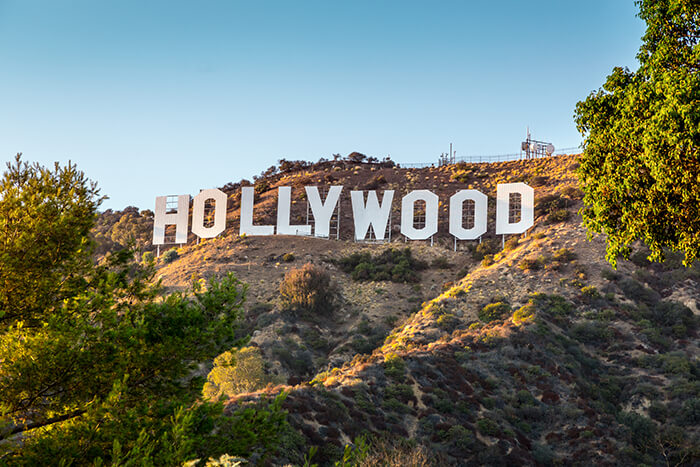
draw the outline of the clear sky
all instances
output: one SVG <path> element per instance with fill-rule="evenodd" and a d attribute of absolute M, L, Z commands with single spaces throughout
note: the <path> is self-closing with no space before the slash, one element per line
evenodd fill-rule
<path fill-rule="evenodd" d="M 558 148 L 577 146 L 582 142 L 572 118 L 576 102 L 600 87 L 614 66 L 637 67 L 635 56 L 645 29 L 632 0 L 432 1 L 188 1 L 0 0 L 0 153 L 5 162 L 21 151 L 26 160 L 44 163 L 73 161 L 111 197 L 101 208 L 121 209 L 129 205 L 153 209 L 155 195 L 189 194 L 258 174 L 281 158 L 310 160 L 358 151 L 381 158 L 389 154 L 397 162 L 432 162 L 453 143 L 458 156 L 517 153 L 528 124 L 534 138 L 552 142 Z"/>

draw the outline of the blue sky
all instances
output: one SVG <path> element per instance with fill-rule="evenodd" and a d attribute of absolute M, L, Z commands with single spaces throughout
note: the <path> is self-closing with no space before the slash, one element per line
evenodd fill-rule
<path fill-rule="evenodd" d="M 365 1 L 342 2 L 314 1 L 66 1 L 0 0 L 0 153 L 5 161 L 22 151 L 26 160 L 44 163 L 73 161 L 111 197 L 102 207 L 117 209 L 130 205 L 153 209 L 155 195 L 191 194 L 259 173 L 282 158 L 310 160 L 358 151 L 381 158 L 389 154 L 397 162 L 432 162 L 453 143 L 458 156 L 516 153 L 528 125 L 534 138 L 550 141 L 559 148 L 577 146 L 581 140 L 572 118 L 576 102 L 600 87 L 614 66 L 636 67 L 636 56 L 645 29 L 632 0 L 463 2 Z"/>

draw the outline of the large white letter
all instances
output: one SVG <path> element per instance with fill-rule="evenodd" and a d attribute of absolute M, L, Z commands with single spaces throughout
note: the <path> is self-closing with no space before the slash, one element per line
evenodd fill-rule
<path fill-rule="evenodd" d="M 488 197 L 477 190 L 461 190 L 450 197 L 449 232 L 459 240 L 470 240 L 477 239 L 487 231 L 487 217 Z M 464 203 L 468 200 L 474 201 L 474 225 L 468 229 L 464 228 L 463 221 L 463 217 Z"/>
<path fill-rule="evenodd" d="M 217 236 L 225 230 L 227 205 L 227 197 L 225 193 L 218 189 L 209 189 L 201 191 L 198 195 L 194 197 L 193 205 L 192 224 L 192 232 L 201 238 L 213 238 Z M 215 204 L 214 211 L 214 222 L 213 226 L 207 227 L 204 226 L 204 214 L 205 202 L 210 199 L 213 199 Z"/>
<path fill-rule="evenodd" d="M 311 235 L 311 225 L 290 225 L 291 203 L 291 187 L 278 187 L 278 194 L 277 227 L 277 235 Z"/>
<path fill-rule="evenodd" d="M 530 186 L 520 183 L 498 184 L 497 189 L 496 222 L 496 234 L 517 234 L 525 232 L 534 224 L 534 190 Z M 519 194 L 521 199 L 520 221 L 514 223 L 510 223 L 509 215 L 510 209 L 510 194 Z"/>
<path fill-rule="evenodd" d="M 176 236 L 175 243 L 183 244 L 187 242 L 189 207 L 190 195 L 179 195 L 177 213 L 166 213 L 167 196 L 156 197 L 153 233 L 153 244 L 158 245 L 165 243 L 165 225 L 176 225 Z"/>
<path fill-rule="evenodd" d="M 314 219 L 314 235 L 317 237 L 329 237 L 330 233 L 330 221 L 339 199 L 342 190 L 342 186 L 331 186 L 324 202 L 321 201 L 317 186 L 306 186 L 305 189 Z"/>
<path fill-rule="evenodd" d="M 263 225 L 257 226 L 253 225 L 254 195 L 254 187 L 242 187 L 241 206 L 240 229 L 240 235 L 261 236 L 274 235 L 274 226 L 270 225 Z"/>
<path fill-rule="evenodd" d="M 401 225 L 401 233 L 411 240 L 424 240 L 429 238 L 438 231 L 438 219 L 439 197 L 428 190 L 414 190 L 402 198 Z M 425 226 L 419 230 L 414 227 L 414 219 L 415 203 L 420 200 L 425 201 Z"/>
<path fill-rule="evenodd" d="M 371 224 L 378 240 L 383 240 L 385 234 L 392 203 L 394 190 L 386 190 L 384 193 L 381 206 L 379 204 L 376 191 L 369 191 L 366 204 L 365 206 L 363 191 L 351 191 L 351 199 L 353 212 L 356 240 L 364 240 Z"/>

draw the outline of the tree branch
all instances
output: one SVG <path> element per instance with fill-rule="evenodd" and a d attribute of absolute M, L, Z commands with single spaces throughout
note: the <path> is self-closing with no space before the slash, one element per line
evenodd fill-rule
<path fill-rule="evenodd" d="M 46 426 L 71 419 L 79 416 L 85 413 L 86 409 L 80 409 L 69 413 L 49 418 L 45 420 L 32 422 L 19 425 L 16 426 L 10 430 L 1 434 L 0 436 L 0 440 L 5 439 L 15 434 Z"/>

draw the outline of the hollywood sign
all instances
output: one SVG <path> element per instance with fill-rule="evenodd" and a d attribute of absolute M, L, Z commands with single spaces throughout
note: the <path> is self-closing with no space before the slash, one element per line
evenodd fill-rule
<path fill-rule="evenodd" d="M 330 186 L 326 199 L 322 201 L 317 186 L 306 186 L 305 190 L 315 225 L 294 225 L 290 224 L 291 204 L 291 187 L 278 187 L 277 225 L 254 225 L 254 187 L 241 187 L 240 235 L 252 236 L 287 235 L 314 236 L 324 238 L 329 238 L 331 218 L 338 204 L 343 186 Z M 534 189 L 523 183 L 497 184 L 496 209 L 496 234 L 518 234 L 526 232 L 534 223 Z M 459 240 L 475 240 L 487 232 L 488 197 L 478 190 L 466 189 L 457 191 L 449 200 L 449 233 Z M 438 230 L 439 196 L 428 190 L 413 190 L 401 199 L 401 234 L 412 240 L 425 240 L 431 238 Z M 366 199 L 363 191 L 350 191 L 354 225 L 354 238 L 359 241 L 367 239 L 371 225 L 377 240 L 384 240 L 395 190 L 385 190 L 380 204 L 376 191 L 368 191 Z M 191 232 L 201 238 L 213 238 L 221 234 L 226 228 L 227 194 L 217 189 L 202 190 L 193 200 Z M 176 225 L 175 243 L 187 243 L 190 195 L 178 195 L 177 200 L 177 210 L 167 210 L 167 196 L 156 197 L 153 236 L 153 245 L 165 244 L 165 229 L 167 225 Z M 416 205 L 419 201 L 425 203 L 425 226 L 415 228 L 414 219 Z M 473 203 L 473 226 L 464 227 L 463 214 L 467 201 Z M 518 221 L 510 221 L 512 194 L 520 198 Z M 205 226 L 205 203 L 210 200 L 214 203 L 213 223 Z"/>

